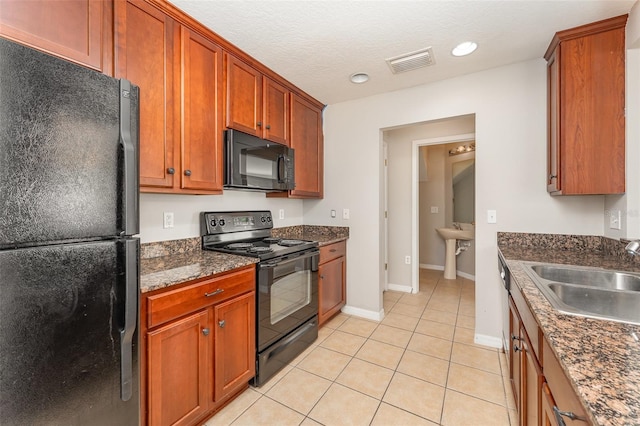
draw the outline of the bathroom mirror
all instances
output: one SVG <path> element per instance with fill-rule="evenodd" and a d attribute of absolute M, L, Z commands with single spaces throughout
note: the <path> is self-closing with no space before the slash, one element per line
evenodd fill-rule
<path fill-rule="evenodd" d="M 453 221 L 459 223 L 470 223 L 474 222 L 475 190 L 475 159 L 468 160 L 452 163 L 453 208 Z"/>

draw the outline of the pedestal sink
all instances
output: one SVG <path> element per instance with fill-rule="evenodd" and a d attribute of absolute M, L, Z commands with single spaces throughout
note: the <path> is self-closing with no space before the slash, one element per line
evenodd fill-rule
<path fill-rule="evenodd" d="M 474 231 L 472 226 L 470 229 L 444 228 L 437 228 L 436 231 L 445 241 L 445 262 L 444 279 L 456 279 L 456 240 L 473 240 L 474 236 Z"/>

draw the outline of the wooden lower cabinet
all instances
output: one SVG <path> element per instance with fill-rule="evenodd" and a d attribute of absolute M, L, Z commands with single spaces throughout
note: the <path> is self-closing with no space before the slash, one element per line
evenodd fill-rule
<path fill-rule="evenodd" d="M 141 307 L 143 344 L 142 403 L 148 425 L 196 425 L 212 415 L 247 387 L 249 381 L 255 374 L 255 268 L 253 265 L 213 277 L 183 284 L 143 295 Z"/>
<path fill-rule="evenodd" d="M 319 325 L 321 325 L 333 316 L 339 312 L 346 302 L 346 242 L 343 241 L 329 245 L 320 248 L 319 272 Z"/>

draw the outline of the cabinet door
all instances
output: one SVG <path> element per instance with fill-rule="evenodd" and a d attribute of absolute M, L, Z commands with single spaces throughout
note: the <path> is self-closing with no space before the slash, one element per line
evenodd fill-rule
<path fill-rule="evenodd" d="M 158 425 L 182 425 L 193 424 L 194 420 L 203 415 L 209 409 L 211 366 L 209 352 L 210 310 L 204 310 L 162 327 L 148 334 L 148 382 L 149 424 L 153 426 Z"/>
<path fill-rule="evenodd" d="M 2 0 L 0 7 L 0 34 L 6 37 L 46 52 L 111 75 L 112 47 L 112 7 L 110 1 L 80 0 L 54 1 L 48 0 Z"/>
<path fill-rule="evenodd" d="M 264 128 L 263 137 L 269 140 L 287 145 L 289 145 L 288 135 L 289 129 L 289 90 L 283 86 L 264 76 L 263 81 L 263 126 Z"/>
<path fill-rule="evenodd" d="M 509 299 L 509 346 L 509 376 L 516 406 L 518 413 L 522 413 L 521 394 L 521 367 L 522 363 L 521 358 L 520 320 L 515 306 L 510 296 Z"/>
<path fill-rule="evenodd" d="M 543 379 L 542 370 L 538 363 L 529 340 L 523 329 L 521 329 L 521 336 L 524 336 L 522 343 L 522 385 L 522 403 L 521 407 L 522 411 L 522 425 L 529 426 L 538 426 L 540 419 L 540 404 L 541 386 Z"/>
<path fill-rule="evenodd" d="M 548 143 L 547 152 L 548 158 L 547 162 L 548 166 L 547 171 L 547 192 L 556 192 L 562 190 L 561 183 L 562 179 L 560 165 L 561 157 L 559 141 L 560 139 L 559 129 L 560 119 L 559 90 L 560 76 L 559 72 L 560 62 L 560 52 L 561 46 L 557 46 L 556 50 L 549 60 L 547 65 L 548 81 Z"/>
<path fill-rule="evenodd" d="M 340 310 L 345 305 L 346 264 L 345 257 L 339 257 L 323 264 L 319 268 L 319 324 L 323 324 L 328 319 Z"/>
<path fill-rule="evenodd" d="M 552 396 L 549 388 L 546 382 L 542 384 L 541 399 L 541 426 L 558 426 L 553 410 L 555 403 Z"/>
<path fill-rule="evenodd" d="M 255 375 L 256 354 L 255 349 L 255 293 L 254 291 L 215 306 L 214 308 L 215 348 L 214 369 L 214 398 L 217 403 L 240 387 L 246 386 L 248 381 Z"/>
<path fill-rule="evenodd" d="M 178 168 L 177 138 L 174 132 L 180 130 L 174 126 L 175 120 L 179 113 L 174 79 L 179 71 L 174 69 L 179 62 L 174 58 L 180 47 L 176 45 L 179 41 L 178 27 L 171 18 L 145 2 L 130 0 L 126 2 L 116 2 L 117 36 L 116 40 L 117 50 L 117 77 L 127 78 L 140 87 L 140 183 L 142 187 L 170 188 L 174 187 L 174 174 Z"/>
<path fill-rule="evenodd" d="M 229 54 L 225 53 L 226 73 L 226 91 L 227 95 L 226 118 L 226 126 L 255 136 L 262 137 L 262 75 L 255 69 Z"/>
<path fill-rule="evenodd" d="M 290 192 L 292 196 L 307 198 L 323 198 L 323 150 L 322 127 L 322 111 L 296 94 L 291 94 L 291 126 L 290 145 L 295 151 L 295 189 Z"/>
<path fill-rule="evenodd" d="M 223 180 L 222 167 L 222 122 L 221 118 L 222 108 L 222 100 L 220 92 L 222 76 L 221 62 L 222 58 L 221 48 L 183 26 L 181 30 L 182 76 L 182 92 L 181 96 L 182 112 L 182 165 L 181 188 L 188 189 L 214 191 L 222 191 Z"/>

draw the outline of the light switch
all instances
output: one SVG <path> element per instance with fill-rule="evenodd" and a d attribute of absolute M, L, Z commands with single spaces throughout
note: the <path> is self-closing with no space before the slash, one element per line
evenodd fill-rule
<path fill-rule="evenodd" d="M 285 210 L 283 209 L 279 209 L 279 219 L 281 219 L 281 220 L 285 218 Z"/>
<path fill-rule="evenodd" d="M 438 213 L 439 211 L 439 210 L 438 206 L 431 206 L 431 213 L 434 214 Z"/>
<path fill-rule="evenodd" d="M 497 222 L 497 215 L 496 210 L 487 210 L 487 223 L 492 224 L 498 223 Z"/>
<path fill-rule="evenodd" d="M 334 209 L 333 208 L 330 212 L 331 219 L 332 218 L 336 218 L 336 210 Z"/>

